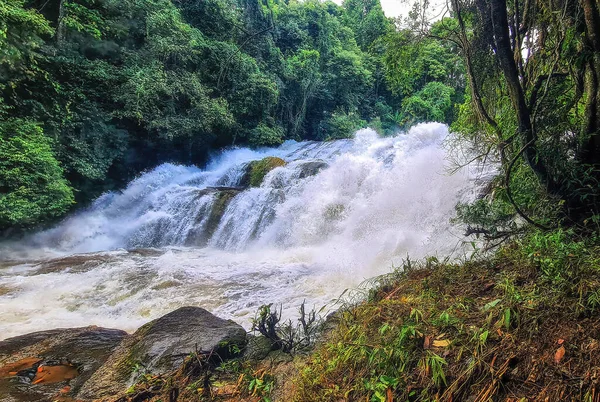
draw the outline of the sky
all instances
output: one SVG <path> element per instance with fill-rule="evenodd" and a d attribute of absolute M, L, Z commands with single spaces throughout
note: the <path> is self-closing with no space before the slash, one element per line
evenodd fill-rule
<path fill-rule="evenodd" d="M 399 16 L 406 17 L 413 4 L 415 0 L 380 0 L 382 7 L 384 12 L 387 17 L 397 17 Z M 445 5 L 447 3 L 443 0 L 430 0 L 430 9 L 428 14 L 437 14 L 441 8 L 441 5 Z M 337 4 L 341 4 L 344 0 L 334 0 Z"/>
<path fill-rule="evenodd" d="M 404 17 L 407 16 L 408 12 L 410 9 L 412 4 L 405 0 L 380 0 L 382 7 L 384 12 L 387 17 L 397 17 L 401 15 Z"/>

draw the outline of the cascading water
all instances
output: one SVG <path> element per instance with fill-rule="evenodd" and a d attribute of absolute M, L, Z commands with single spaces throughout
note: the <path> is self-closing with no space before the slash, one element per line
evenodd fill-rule
<path fill-rule="evenodd" d="M 357 286 L 362 280 L 386 272 L 408 254 L 412 258 L 453 253 L 460 242 L 460 230 L 449 225 L 456 203 L 477 197 L 480 171 L 464 168 L 451 175 L 446 173 L 447 164 L 443 141 L 448 135 L 447 126 L 431 123 L 413 127 L 408 133 L 381 139 L 372 129 L 358 131 L 354 139 L 329 142 L 288 142 L 275 149 L 233 149 L 216 156 L 206 169 L 164 164 L 132 181 L 122 192 L 104 194 L 89 208 L 70 217 L 55 228 L 34 235 L 19 244 L 9 243 L 0 246 L 0 339 L 37 330 L 93 324 L 133 330 L 145 322 L 183 305 L 197 305 L 247 325 L 258 307 L 266 303 L 283 303 L 284 312 L 294 311 L 303 300 L 318 306 L 332 302 L 346 288 Z M 269 156 L 282 158 L 287 164 L 268 172 L 260 187 L 240 188 L 249 162 Z"/>

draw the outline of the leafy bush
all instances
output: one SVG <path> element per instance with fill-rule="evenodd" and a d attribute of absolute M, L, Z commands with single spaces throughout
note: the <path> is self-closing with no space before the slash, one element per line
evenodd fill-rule
<path fill-rule="evenodd" d="M 453 103 L 452 100 L 455 90 L 451 87 L 440 82 L 433 81 L 428 83 L 419 91 L 413 95 L 404 99 L 402 103 L 402 111 L 404 122 L 410 124 L 429 121 L 448 122 Z"/>
<path fill-rule="evenodd" d="M 12 226 L 25 227 L 30 226 L 42 220 L 59 216 L 67 210 L 73 203 L 73 193 L 66 180 L 63 176 L 63 171 L 51 150 L 51 141 L 44 136 L 42 128 L 31 121 L 18 119 L 10 119 L 0 124 L 0 229 L 6 229 Z"/>
<path fill-rule="evenodd" d="M 366 121 L 362 120 L 357 112 L 347 112 L 340 110 L 335 112 L 328 118 L 321 123 L 320 131 L 322 139 L 329 140 L 348 138 L 352 137 L 355 131 L 366 126 Z"/>
<path fill-rule="evenodd" d="M 261 121 L 251 132 L 249 136 L 248 140 L 251 145 L 258 146 L 275 146 L 279 145 L 283 142 L 284 134 L 283 129 L 278 126 L 270 126 L 262 122 Z"/>

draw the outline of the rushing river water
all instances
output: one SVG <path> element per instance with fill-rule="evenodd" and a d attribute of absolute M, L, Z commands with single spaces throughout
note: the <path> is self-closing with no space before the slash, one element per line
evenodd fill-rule
<path fill-rule="evenodd" d="M 72 215 L 56 227 L 20 241 L 0 245 L 0 339 L 29 332 L 52 328 L 96 325 L 131 330 L 184 304 L 202 306 L 222 317 L 231 318 L 247 326 L 260 304 L 281 302 L 285 314 L 292 314 L 305 298 L 309 306 L 330 306 L 345 289 L 354 287 L 367 278 L 387 272 L 409 254 L 412 260 L 427 255 L 445 255 L 455 252 L 461 243 L 461 230 L 449 224 L 457 201 L 476 198 L 483 174 L 475 169 L 462 169 L 450 176 L 443 140 L 448 136 L 447 126 L 431 123 L 414 127 L 407 133 L 383 139 L 370 129 L 358 131 L 354 139 L 329 142 L 287 142 L 280 147 L 260 150 L 233 149 L 216 156 L 204 171 L 192 166 L 164 164 L 132 181 L 124 190 L 103 195 L 89 208 Z M 288 163 L 269 172 L 260 187 L 239 191 L 225 209 L 217 227 L 209 231 L 209 215 L 218 199 L 218 192 L 206 189 L 239 186 L 247 162 L 275 155 Z"/>

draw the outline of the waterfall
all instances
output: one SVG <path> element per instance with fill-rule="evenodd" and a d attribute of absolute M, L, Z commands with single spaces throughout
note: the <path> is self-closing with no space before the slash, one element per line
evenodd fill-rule
<path fill-rule="evenodd" d="M 474 168 L 462 168 L 450 176 L 445 141 L 449 134 L 446 125 L 428 122 L 392 137 L 381 137 L 371 129 L 358 130 L 353 139 L 324 142 L 287 142 L 279 147 L 254 150 L 243 148 L 229 149 L 213 157 L 205 169 L 166 163 L 137 177 L 123 191 L 104 194 L 88 208 L 70 216 L 54 228 L 35 234 L 19 243 L 0 245 L 0 303 L 7 308 L 0 312 L 0 334 L 10 334 L 51 327 L 95 324 L 130 328 L 182 304 L 198 304 L 225 316 L 247 322 L 260 303 L 280 302 L 290 311 L 305 298 L 314 303 L 328 303 L 347 287 L 356 286 L 361 280 L 385 272 L 406 256 L 447 255 L 455 252 L 461 241 L 460 230 L 449 224 L 457 202 L 475 199 L 483 172 Z M 280 158 L 286 163 L 268 172 L 258 187 L 243 186 L 249 163 L 268 157 Z M 26 301 L 37 308 L 23 306 Z"/>

